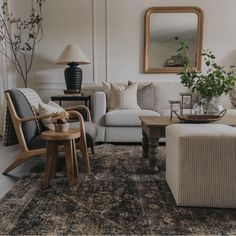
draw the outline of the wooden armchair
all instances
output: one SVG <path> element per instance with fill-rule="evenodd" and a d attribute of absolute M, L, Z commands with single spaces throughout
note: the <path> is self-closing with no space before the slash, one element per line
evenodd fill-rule
<path fill-rule="evenodd" d="M 42 139 L 40 133 L 44 130 L 39 127 L 37 121 L 42 119 L 50 117 L 50 115 L 40 116 L 35 116 L 33 111 L 28 101 L 24 95 L 20 91 L 15 89 L 5 91 L 6 101 L 7 99 L 7 105 L 9 110 L 16 134 L 19 144 L 20 148 L 20 152 L 15 160 L 2 174 L 6 174 L 27 160 L 34 156 L 41 156 L 46 154 L 46 141 Z M 90 165 L 88 153 L 88 147 L 91 148 L 93 155 L 96 136 L 96 126 L 91 121 L 90 111 L 87 107 L 83 106 L 74 106 L 66 109 L 71 116 L 78 118 L 79 122 L 72 122 L 73 127 L 80 128 L 81 136 L 79 140 L 76 144 L 76 147 L 81 150 L 85 165 L 86 172 L 90 173 Z M 82 108 L 87 112 L 87 122 L 84 122 L 83 116 L 78 112 L 73 109 Z"/>

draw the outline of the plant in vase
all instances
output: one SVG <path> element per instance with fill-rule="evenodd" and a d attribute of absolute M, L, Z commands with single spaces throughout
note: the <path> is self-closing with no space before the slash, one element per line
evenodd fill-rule
<path fill-rule="evenodd" d="M 190 61 L 187 54 L 188 50 L 188 45 L 181 41 L 178 51 L 179 56 L 181 56 L 184 65 L 183 69 L 180 73 L 181 83 L 185 86 L 190 89 L 191 88 L 193 92 L 197 92 L 197 104 L 195 104 L 195 108 L 198 114 L 202 112 L 207 113 L 217 113 L 223 109 L 222 105 L 219 104 L 218 98 L 223 94 L 227 94 L 234 88 L 236 80 L 235 73 L 235 66 L 230 66 L 229 70 L 226 70 L 224 66 L 218 65 L 215 61 L 216 58 L 210 49 L 204 50 L 201 55 L 204 60 L 206 68 L 206 72 L 205 73 L 194 70 L 190 65 Z"/>
<path fill-rule="evenodd" d="M 69 122 L 68 124 L 69 118 L 69 113 L 65 111 L 63 112 L 57 112 L 52 114 L 51 118 L 50 118 L 54 125 L 56 133 L 57 132 L 59 132 L 68 131 L 69 127 Z"/>

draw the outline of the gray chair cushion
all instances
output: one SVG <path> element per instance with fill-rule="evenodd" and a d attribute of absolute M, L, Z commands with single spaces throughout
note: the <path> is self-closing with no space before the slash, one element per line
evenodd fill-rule
<path fill-rule="evenodd" d="M 87 146 L 91 148 L 94 147 L 96 140 L 97 131 L 96 124 L 89 122 L 84 122 L 85 126 L 86 138 L 87 142 Z M 46 147 L 46 141 L 41 138 L 41 135 L 38 135 L 34 137 L 31 142 L 30 145 L 29 149 L 31 150 L 35 149 L 44 148 Z M 70 123 L 70 128 L 75 128 L 79 129 L 79 122 L 74 122 Z"/>
<path fill-rule="evenodd" d="M 23 93 L 16 89 L 11 89 L 13 90 L 8 90 L 8 91 L 10 95 L 15 109 L 17 114 L 20 118 L 30 118 L 34 116 L 34 114 L 28 101 L 24 95 L 23 94 Z M 22 129 L 25 139 L 28 149 L 33 138 L 37 136 L 39 133 L 36 121 L 31 121 L 27 122 L 24 122 L 22 125 Z"/>

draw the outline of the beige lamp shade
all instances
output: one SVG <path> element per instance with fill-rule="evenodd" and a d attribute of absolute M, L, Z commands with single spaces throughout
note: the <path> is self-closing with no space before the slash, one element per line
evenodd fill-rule
<path fill-rule="evenodd" d="M 76 44 L 72 44 L 67 46 L 59 57 L 56 62 L 56 64 L 62 64 L 60 65 L 71 63 L 73 62 L 79 64 L 90 64 L 90 62 L 87 57 L 82 51 Z"/>

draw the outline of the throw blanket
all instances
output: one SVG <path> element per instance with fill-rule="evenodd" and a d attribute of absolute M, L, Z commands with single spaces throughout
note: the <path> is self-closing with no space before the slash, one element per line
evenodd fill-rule
<path fill-rule="evenodd" d="M 17 144 L 18 142 L 17 138 L 13 124 L 8 107 L 6 110 L 5 117 L 4 127 L 3 140 L 3 145 L 5 146 L 9 146 Z M 19 88 L 21 89 L 16 89 L 18 90 L 23 94 L 28 101 L 31 107 L 34 114 L 35 115 L 36 115 L 36 111 L 38 107 L 38 103 L 43 101 L 41 99 L 39 96 L 34 90 L 26 88 Z M 39 121 L 37 121 L 37 124 L 39 131 L 41 126 L 39 122 Z"/>

